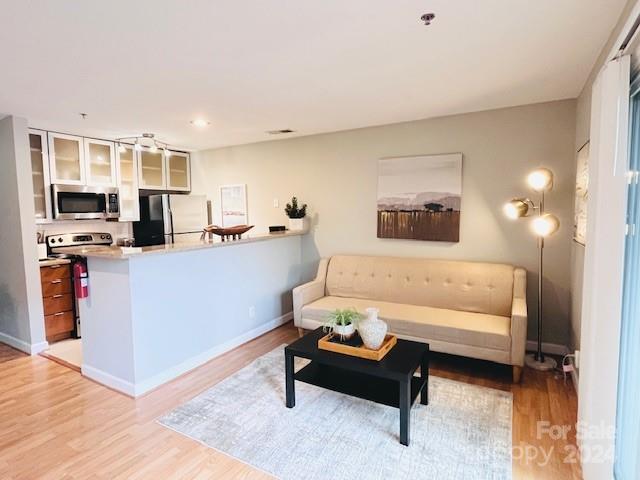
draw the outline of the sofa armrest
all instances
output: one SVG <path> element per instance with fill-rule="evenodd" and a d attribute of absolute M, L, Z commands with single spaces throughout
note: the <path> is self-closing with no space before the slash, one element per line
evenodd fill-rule
<path fill-rule="evenodd" d="M 293 303 L 294 325 L 300 327 L 302 326 L 302 322 L 301 312 L 303 307 L 308 304 L 325 296 L 325 288 L 326 276 L 328 265 L 328 259 L 324 258 L 320 260 L 316 277 L 313 281 L 304 284 L 294 288 L 293 291 Z"/>
<path fill-rule="evenodd" d="M 527 311 L 526 300 L 521 298 L 514 298 L 513 302 L 511 318 L 511 364 L 517 366 L 523 366 L 527 339 Z"/>
<path fill-rule="evenodd" d="M 514 287 L 511 318 L 511 364 L 515 366 L 523 366 L 526 348 L 527 336 L 527 322 L 528 316 L 526 298 L 526 270 L 517 267 L 514 271 Z"/>

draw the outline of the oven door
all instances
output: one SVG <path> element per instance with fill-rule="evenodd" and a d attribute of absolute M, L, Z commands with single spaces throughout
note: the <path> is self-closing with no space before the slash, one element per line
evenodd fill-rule
<path fill-rule="evenodd" d="M 52 185 L 53 210 L 54 218 L 63 220 L 66 219 L 95 219 L 118 218 L 117 208 L 113 208 L 113 198 L 117 198 L 117 190 L 113 188 L 106 188 L 82 186 Z"/>

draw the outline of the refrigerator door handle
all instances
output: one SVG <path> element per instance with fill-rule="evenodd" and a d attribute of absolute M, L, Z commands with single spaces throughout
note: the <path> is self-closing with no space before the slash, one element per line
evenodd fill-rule
<path fill-rule="evenodd" d="M 175 243 L 174 233 L 174 229 L 173 214 L 171 209 L 169 209 L 168 212 L 169 221 L 171 232 L 170 230 L 170 235 L 171 243 Z"/>

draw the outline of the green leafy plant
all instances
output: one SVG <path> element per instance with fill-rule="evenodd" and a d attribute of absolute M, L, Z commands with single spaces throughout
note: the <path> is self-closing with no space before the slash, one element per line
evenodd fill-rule
<path fill-rule="evenodd" d="M 287 203 L 285 208 L 285 212 L 288 217 L 292 219 L 297 219 L 304 218 L 306 215 L 307 204 L 303 204 L 300 208 L 298 205 L 298 199 L 294 196 L 291 201 L 291 203 Z"/>
<path fill-rule="evenodd" d="M 353 308 L 348 308 L 346 309 L 339 309 L 335 310 L 328 315 L 324 325 L 325 330 L 332 330 L 336 326 L 347 326 L 352 324 L 357 328 L 359 320 L 362 318 L 362 315 Z"/>

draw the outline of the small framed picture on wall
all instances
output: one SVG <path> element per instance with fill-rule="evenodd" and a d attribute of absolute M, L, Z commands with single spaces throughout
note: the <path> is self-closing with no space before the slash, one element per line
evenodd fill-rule
<path fill-rule="evenodd" d="M 223 227 L 229 227 L 239 225 L 245 225 L 248 223 L 247 200 L 247 193 L 246 184 L 235 184 L 231 185 L 221 185 L 220 190 L 221 220 Z"/>

